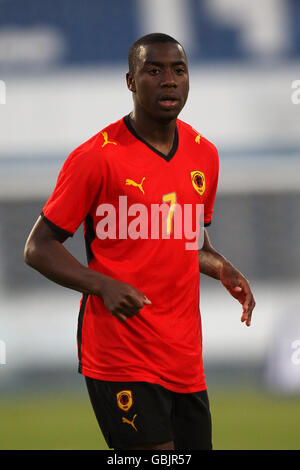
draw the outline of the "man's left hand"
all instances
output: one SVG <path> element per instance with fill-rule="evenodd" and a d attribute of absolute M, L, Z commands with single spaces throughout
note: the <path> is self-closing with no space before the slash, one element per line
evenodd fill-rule
<path fill-rule="evenodd" d="M 249 284 L 246 278 L 236 269 L 229 263 L 225 262 L 222 267 L 220 271 L 220 280 L 229 293 L 241 303 L 243 310 L 241 321 L 246 323 L 247 326 L 250 326 L 251 322 L 252 312 L 256 304 Z"/>

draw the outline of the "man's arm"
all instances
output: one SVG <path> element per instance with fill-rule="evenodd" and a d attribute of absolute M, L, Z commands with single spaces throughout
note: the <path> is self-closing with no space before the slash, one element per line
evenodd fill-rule
<path fill-rule="evenodd" d="M 96 295 L 102 298 L 105 305 L 112 314 L 123 321 L 139 312 L 143 305 L 152 303 L 138 289 L 123 282 L 115 280 L 83 265 L 76 259 L 71 254 L 63 245 L 67 237 L 59 234 L 48 226 L 40 216 L 28 237 L 25 247 L 24 254 L 24 259 L 27 264 L 38 271 L 49 279 L 60 285 L 77 291 L 83 293 Z"/>
<path fill-rule="evenodd" d="M 202 249 L 198 251 L 199 265 L 200 272 L 221 281 L 224 286 L 234 298 L 235 298 L 243 305 L 243 311 L 241 321 L 246 323 L 246 325 L 250 327 L 252 312 L 255 306 L 255 301 L 248 282 L 246 278 L 227 260 L 215 250 L 212 246 L 206 229 L 204 229 L 204 241 Z"/>

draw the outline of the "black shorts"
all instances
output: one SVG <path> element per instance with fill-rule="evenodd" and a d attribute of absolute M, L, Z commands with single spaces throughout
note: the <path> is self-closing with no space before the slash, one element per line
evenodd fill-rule
<path fill-rule="evenodd" d="M 208 396 L 206 390 L 194 393 L 178 393 L 170 391 L 159 385 L 145 382 L 111 382 L 85 377 L 90 399 L 100 428 L 109 448 L 124 449 L 146 444 L 159 444 L 173 440 L 175 449 L 203 450 L 212 450 L 211 431 L 211 419 Z"/>

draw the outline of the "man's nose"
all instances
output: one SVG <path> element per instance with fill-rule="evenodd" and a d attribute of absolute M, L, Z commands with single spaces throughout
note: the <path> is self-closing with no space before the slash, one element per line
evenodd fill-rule
<path fill-rule="evenodd" d="M 163 78 L 162 76 L 161 86 L 164 87 L 177 87 L 177 83 L 175 78 L 174 73 L 172 70 L 168 70 L 166 71 L 165 72 Z"/>

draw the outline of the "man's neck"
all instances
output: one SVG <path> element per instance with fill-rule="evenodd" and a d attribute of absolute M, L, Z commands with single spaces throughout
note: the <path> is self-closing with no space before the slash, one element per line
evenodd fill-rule
<path fill-rule="evenodd" d="M 141 137 L 148 143 L 161 152 L 167 155 L 171 150 L 173 146 L 177 119 L 176 118 L 169 121 L 158 121 L 151 118 L 150 116 L 140 112 L 136 109 L 130 113 L 130 122 L 136 133 Z"/>

